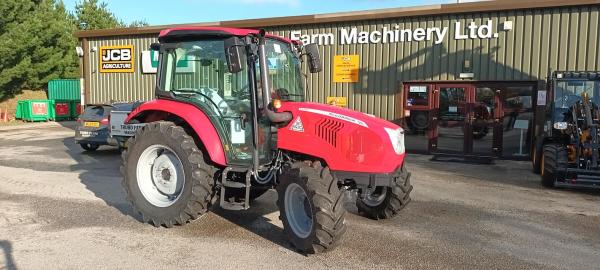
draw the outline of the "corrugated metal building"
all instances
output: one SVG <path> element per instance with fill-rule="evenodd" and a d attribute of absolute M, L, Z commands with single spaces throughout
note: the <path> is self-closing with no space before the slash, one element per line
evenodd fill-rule
<path fill-rule="evenodd" d="M 328 97 L 347 98 L 347 107 L 403 124 L 408 131 L 406 144 L 414 150 L 500 156 L 513 158 L 527 155 L 531 137 L 537 99 L 537 90 L 545 88 L 543 82 L 549 70 L 600 70 L 600 41 L 599 18 L 600 1 L 584 0 L 559 1 L 553 0 L 535 0 L 523 1 L 505 0 L 329 14 L 217 22 L 188 25 L 264 28 L 277 35 L 320 44 L 324 67 L 323 72 L 308 75 L 306 96 L 309 101 L 326 102 Z M 100 103 L 130 100 L 147 100 L 153 98 L 155 74 L 142 72 L 142 54 L 156 39 L 158 32 L 170 26 L 82 31 L 75 34 L 80 38 L 84 53 L 82 65 L 86 103 Z M 133 72 L 102 72 L 102 47 L 133 45 Z M 335 57 L 358 58 L 358 78 L 349 78 L 352 82 L 335 82 Z M 473 132 L 472 136 L 462 136 L 466 129 Z"/>

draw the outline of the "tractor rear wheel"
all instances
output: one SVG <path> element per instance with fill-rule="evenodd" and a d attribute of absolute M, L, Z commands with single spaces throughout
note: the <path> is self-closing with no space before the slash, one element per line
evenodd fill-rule
<path fill-rule="evenodd" d="M 202 153 L 197 147 L 193 138 L 181 127 L 171 122 L 160 121 L 148 124 L 138 131 L 134 137 L 130 139 L 127 150 L 122 153 L 123 163 L 121 170 L 123 177 L 122 183 L 128 198 L 136 211 L 142 215 L 143 221 L 157 226 L 171 227 L 175 225 L 183 225 L 192 220 L 196 219 L 208 211 L 210 206 L 214 181 L 213 176 L 216 169 L 206 163 Z"/>
<path fill-rule="evenodd" d="M 313 162 L 297 162 L 285 165 L 283 173 L 280 178 L 280 182 L 276 188 L 278 195 L 277 205 L 280 211 L 280 218 L 283 222 L 284 231 L 293 246 L 304 253 L 318 253 L 331 250 L 339 245 L 346 230 L 345 217 L 346 211 L 344 207 L 344 193 L 339 189 L 337 181 L 331 173 L 328 167 L 323 167 L 319 161 Z"/>
<path fill-rule="evenodd" d="M 560 181 L 561 174 L 558 173 L 558 171 L 564 171 L 568 165 L 568 156 L 567 149 L 563 145 L 557 144 L 548 144 L 543 147 L 543 153 L 541 161 L 541 182 L 543 186 L 551 188 L 555 186 L 556 181 Z"/>
<path fill-rule="evenodd" d="M 403 165 L 400 172 L 395 178 L 393 186 L 389 187 L 378 186 L 369 194 L 365 194 L 364 199 L 358 198 L 356 203 L 359 213 L 372 219 L 387 219 L 395 216 L 411 201 L 410 194 L 413 188 L 410 182 L 409 174 Z"/>

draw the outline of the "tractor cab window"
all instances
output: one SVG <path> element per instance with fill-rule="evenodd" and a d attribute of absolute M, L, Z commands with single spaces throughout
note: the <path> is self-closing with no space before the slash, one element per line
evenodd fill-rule
<path fill-rule="evenodd" d="M 183 42 L 168 45 L 162 55 L 162 61 L 160 83 L 161 90 L 171 92 L 177 99 L 193 104 L 201 109 L 209 118 L 219 133 L 225 149 L 228 154 L 228 160 L 243 164 L 250 163 L 252 159 L 252 130 L 251 123 L 252 115 L 248 77 L 246 72 L 230 73 L 227 67 L 224 49 L 224 41 L 220 39 Z"/>
<path fill-rule="evenodd" d="M 557 82 L 555 88 L 554 100 L 556 108 L 569 108 L 577 102 L 582 100 L 584 93 L 587 94 L 591 101 L 597 105 L 600 105 L 600 81 L 576 80 L 562 80 Z"/>
<path fill-rule="evenodd" d="M 267 39 L 266 46 L 266 53 L 269 76 L 271 87 L 271 94 L 273 99 L 278 99 L 286 101 L 303 101 L 304 97 L 303 76 L 300 69 L 301 65 L 299 58 L 293 50 L 290 44 L 273 39 Z M 256 78 L 260 78 L 259 74 Z"/>

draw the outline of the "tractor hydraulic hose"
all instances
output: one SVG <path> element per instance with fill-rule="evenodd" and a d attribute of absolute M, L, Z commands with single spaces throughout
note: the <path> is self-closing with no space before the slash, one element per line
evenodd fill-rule
<path fill-rule="evenodd" d="M 265 31 L 261 29 L 258 36 L 259 42 L 259 46 L 258 46 L 260 73 L 261 77 L 262 95 L 263 106 L 265 114 L 270 121 L 276 123 L 287 122 L 292 120 L 292 115 L 288 112 L 284 112 L 280 113 L 272 111 L 269 107 L 271 100 L 270 90 L 271 88 L 270 81 L 268 75 L 269 73 L 267 65 Z"/>

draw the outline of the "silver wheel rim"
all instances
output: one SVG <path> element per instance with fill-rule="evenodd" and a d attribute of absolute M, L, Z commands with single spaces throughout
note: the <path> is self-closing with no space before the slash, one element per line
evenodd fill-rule
<path fill-rule="evenodd" d="M 182 163 L 178 156 L 170 148 L 163 145 L 151 145 L 143 151 L 138 160 L 136 173 L 137 183 L 140 190 L 145 199 L 154 206 L 161 207 L 167 207 L 173 204 L 180 198 L 185 182 L 185 176 Z"/>
<path fill-rule="evenodd" d="M 385 187 L 376 187 L 376 188 L 373 192 L 366 194 L 365 198 L 363 200 L 364 203 L 369 206 L 374 207 L 379 205 L 385 200 L 387 193 L 387 188 Z"/>
<path fill-rule="evenodd" d="M 306 238 L 311 234 L 313 226 L 313 222 L 311 205 L 307 195 L 303 188 L 299 184 L 293 183 L 286 187 L 284 203 L 287 221 L 294 234 L 301 238 Z"/>

